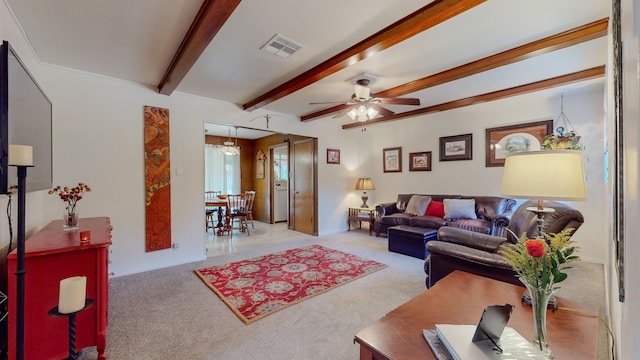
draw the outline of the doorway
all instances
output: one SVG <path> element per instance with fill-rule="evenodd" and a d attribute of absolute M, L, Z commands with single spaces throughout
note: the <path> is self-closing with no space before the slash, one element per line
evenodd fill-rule
<path fill-rule="evenodd" d="M 224 142 L 232 142 L 240 148 L 240 192 L 247 190 L 257 191 L 253 207 L 253 219 L 268 224 L 274 224 L 274 204 L 278 201 L 273 198 L 275 194 L 274 159 L 273 149 L 286 146 L 287 151 L 279 148 L 276 152 L 282 161 L 285 153 L 287 158 L 286 169 L 280 164 L 280 180 L 287 180 L 279 184 L 283 189 L 286 185 L 286 190 L 279 191 L 277 195 L 286 198 L 286 220 L 279 216 L 279 221 L 286 222 L 287 228 L 316 236 L 318 232 L 317 225 L 317 139 L 305 136 L 281 133 L 227 124 L 220 124 L 205 122 L 205 144 L 224 145 Z M 258 153 L 260 158 L 269 157 L 262 168 L 256 162 Z M 229 127 L 234 128 L 233 137 L 229 136 Z M 297 197 L 293 192 L 297 187 Z M 298 208 L 293 208 L 294 202 Z M 258 167 L 264 171 L 257 171 Z M 297 169 L 297 176 L 293 173 Z"/>
<path fill-rule="evenodd" d="M 288 189 L 289 177 L 289 149 L 288 142 L 271 148 L 271 155 L 270 157 L 272 161 L 271 167 L 272 171 L 271 175 L 273 180 L 271 190 L 272 205 L 271 214 L 272 214 L 271 223 L 288 222 L 288 205 L 289 193 Z"/>

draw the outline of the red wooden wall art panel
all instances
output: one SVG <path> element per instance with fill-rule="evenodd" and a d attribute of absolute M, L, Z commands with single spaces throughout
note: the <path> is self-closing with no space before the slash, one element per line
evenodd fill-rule
<path fill-rule="evenodd" d="M 171 242 L 170 159 L 170 142 L 169 109 L 148 106 L 144 106 L 145 176 L 146 204 L 146 252 L 170 248 Z"/>

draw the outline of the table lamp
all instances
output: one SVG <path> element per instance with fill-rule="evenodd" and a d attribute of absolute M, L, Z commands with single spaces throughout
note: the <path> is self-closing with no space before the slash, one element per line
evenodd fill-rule
<path fill-rule="evenodd" d="M 363 202 L 364 203 L 360 206 L 363 208 L 368 208 L 367 202 L 368 198 L 368 194 L 367 196 L 366 190 L 375 190 L 375 187 L 373 182 L 371 178 L 367 177 L 362 177 L 357 180 L 357 181 L 355 189 L 358 190 L 364 190 L 363 194 L 361 198 Z"/>
<path fill-rule="evenodd" d="M 523 152 L 511 154 L 505 158 L 504 170 L 502 179 L 501 194 L 505 196 L 512 196 L 518 198 L 527 198 L 539 201 L 536 207 L 530 207 L 526 209 L 537 214 L 538 233 L 542 233 L 543 214 L 553 212 L 554 209 L 544 207 L 544 200 L 586 200 L 586 187 L 582 152 L 573 150 L 546 150 L 542 151 Z"/>

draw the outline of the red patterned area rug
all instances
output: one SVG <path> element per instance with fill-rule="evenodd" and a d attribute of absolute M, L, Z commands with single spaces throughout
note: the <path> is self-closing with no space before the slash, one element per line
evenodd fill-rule
<path fill-rule="evenodd" d="M 212 289 L 243 322 L 247 324 L 313 296 L 323 293 L 336 287 L 386 267 L 384 264 L 318 245 L 313 245 L 306 247 L 292 249 L 255 258 L 212 267 L 203 268 L 195 270 L 196 274 Z"/>

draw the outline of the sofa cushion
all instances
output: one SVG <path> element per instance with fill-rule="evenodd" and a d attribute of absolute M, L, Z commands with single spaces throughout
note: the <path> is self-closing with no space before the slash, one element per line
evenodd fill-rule
<path fill-rule="evenodd" d="M 380 224 L 389 225 L 408 225 L 409 221 L 412 216 L 404 213 L 396 213 L 388 215 L 387 215 L 380 218 L 378 220 Z"/>
<path fill-rule="evenodd" d="M 447 221 L 441 217 L 432 216 L 428 215 L 421 216 L 414 216 L 409 219 L 409 225 L 415 227 L 419 227 L 437 229 L 447 224 Z"/>
<path fill-rule="evenodd" d="M 458 219 L 456 220 L 450 220 L 446 222 L 446 225 L 450 227 L 458 228 L 480 233 L 487 234 L 491 234 L 492 226 L 492 222 L 488 220 L 482 219 Z"/>
<path fill-rule="evenodd" d="M 413 195 L 409 201 L 405 210 L 405 213 L 411 215 L 424 215 L 429 204 L 431 200 L 431 196 L 419 195 Z"/>
<path fill-rule="evenodd" d="M 396 205 L 397 210 L 404 213 L 406 209 L 406 207 L 411 198 L 414 194 L 398 194 Z"/>
<path fill-rule="evenodd" d="M 449 220 L 462 219 L 478 219 L 475 210 L 475 199 L 444 199 L 443 201 L 444 205 L 445 219 Z"/>
<path fill-rule="evenodd" d="M 444 212 L 444 203 L 441 201 L 437 201 L 431 200 L 433 201 L 430 201 L 426 211 L 425 215 L 438 217 L 440 218 L 444 218 L 445 213 Z"/>

